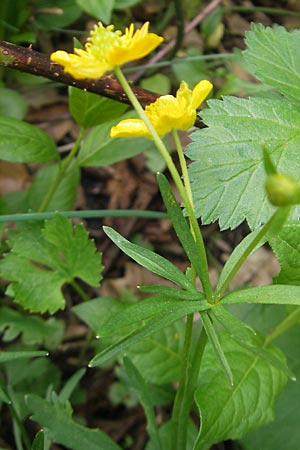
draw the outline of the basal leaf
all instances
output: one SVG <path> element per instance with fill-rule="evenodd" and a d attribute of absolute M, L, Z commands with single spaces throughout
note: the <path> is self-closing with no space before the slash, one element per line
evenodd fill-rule
<path fill-rule="evenodd" d="M 171 281 L 185 289 L 195 292 L 195 288 L 185 275 L 174 265 L 169 261 L 156 253 L 138 245 L 132 243 L 126 239 L 110 227 L 103 227 L 104 231 L 113 242 L 126 254 L 139 264 L 152 272 L 165 278 Z"/>
<path fill-rule="evenodd" d="M 227 338 L 222 342 L 222 346 L 228 359 L 234 378 L 234 386 L 230 387 L 227 378 L 217 363 L 215 355 L 209 348 L 205 351 L 203 365 L 200 372 L 199 387 L 195 394 L 195 398 L 201 418 L 201 429 L 193 450 L 208 450 L 210 446 L 223 440 L 240 438 L 252 430 L 274 418 L 274 405 L 277 398 L 286 383 L 286 376 L 263 359 L 244 349 L 231 339 Z M 279 352 L 276 348 L 269 351 L 278 356 Z"/>
<path fill-rule="evenodd" d="M 299 179 L 300 161 L 299 147 L 300 143 L 300 106 L 285 101 L 257 98 L 243 99 L 225 96 L 223 100 L 212 100 L 208 102 L 209 108 L 202 112 L 203 119 L 208 128 L 200 130 L 192 135 L 194 141 L 189 145 L 187 154 L 193 161 L 189 169 L 196 212 L 197 216 L 201 216 L 204 223 L 208 223 L 218 220 L 222 229 L 237 227 L 245 218 L 251 229 L 257 228 L 260 224 L 266 222 L 274 211 L 274 207 L 270 205 L 266 197 L 264 185 L 266 177 L 263 158 L 263 148 L 267 150 L 279 173 L 285 173 Z"/>
<path fill-rule="evenodd" d="M 45 320 L 40 317 L 26 314 L 4 306 L 0 308 L 0 331 L 3 332 L 2 338 L 3 342 L 9 342 L 15 339 L 21 335 L 22 342 L 26 345 L 42 344 L 47 348 L 56 348 L 63 338 L 64 328 L 63 323 L 54 318 L 52 318 Z"/>
<path fill-rule="evenodd" d="M 102 449 L 109 450 L 121 450 L 121 447 L 114 443 L 111 438 L 99 429 L 90 429 L 81 425 L 74 421 L 63 405 L 57 402 L 53 405 L 49 402 L 35 395 L 27 395 L 26 402 L 28 407 L 32 414 L 32 419 L 38 423 L 48 431 L 54 443 L 60 444 L 71 450 L 81 450 L 85 449 L 94 450 L 98 450 Z"/>
<path fill-rule="evenodd" d="M 300 226 L 299 222 L 292 222 L 286 224 L 278 235 L 270 239 L 270 244 L 279 261 L 281 268 L 279 275 L 274 278 L 275 283 L 282 284 L 295 285 L 300 286 Z"/>
<path fill-rule="evenodd" d="M 1 138 L 0 143 L 0 159 L 12 162 L 33 163 L 50 161 L 51 160 L 57 160 L 59 157 L 54 141 L 45 132 L 34 126 L 14 118 L 1 116 L 0 119 L 0 134 Z"/>
<path fill-rule="evenodd" d="M 297 56 L 300 43 L 300 30 L 287 31 L 287 29 L 281 26 L 276 26 L 272 28 L 264 26 L 260 24 L 252 24 L 251 31 L 246 32 L 246 43 L 248 48 L 243 54 L 244 58 L 254 66 L 254 73 L 257 78 L 276 89 L 288 98 L 298 102 L 300 97 L 300 62 Z"/>
<path fill-rule="evenodd" d="M 14 232 L 10 241 L 12 251 L 6 254 L 4 258 L 0 263 L 0 273 L 11 282 L 6 292 L 13 297 L 15 301 L 33 312 L 43 312 L 48 311 L 52 313 L 64 307 L 65 301 L 61 288 L 66 283 L 70 283 L 77 277 L 93 286 L 97 286 L 101 278 L 102 267 L 100 254 L 96 252 L 94 242 L 88 239 L 88 235 L 81 224 L 72 227 L 68 219 L 58 214 L 46 223 L 43 230 L 38 223 L 29 223 L 23 224 L 19 232 Z"/>

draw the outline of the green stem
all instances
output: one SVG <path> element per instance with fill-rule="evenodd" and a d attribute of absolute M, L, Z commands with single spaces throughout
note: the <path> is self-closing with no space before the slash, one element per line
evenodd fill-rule
<path fill-rule="evenodd" d="M 128 217 L 130 218 L 135 217 L 146 218 L 159 219 L 168 217 L 166 213 L 162 212 L 153 211 L 133 210 L 86 210 L 84 211 L 59 211 L 59 215 L 60 214 L 66 217 L 73 218 L 90 218 L 113 217 Z M 19 222 L 26 221 L 41 220 L 52 219 L 57 212 L 44 212 L 42 213 L 25 213 L 4 215 L 0 215 L 0 223 L 11 222 Z"/>
<path fill-rule="evenodd" d="M 89 296 L 88 296 L 78 283 L 74 280 L 73 279 L 70 283 L 71 285 L 77 292 L 85 302 L 90 300 Z"/>
<path fill-rule="evenodd" d="M 85 131 L 85 129 L 81 128 L 78 135 L 73 148 L 69 154 L 62 162 L 57 174 L 50 187 L 38 211 L 43 213 L 47 208 L 57 189 L 64 177 L 71 164 L 79 149 L 80 144 Z"/>
<path fill-rule="evenodd" d="M 14 393 L 12 389 L 13 388 L 8 387 L 7 392 L 11 402 L 8 406 L 9 409 L 17 427 L 20 431 L 22 438 L 22 439 L 27 450 L 31 450 L 31 444 L 25 428 L 21 420 L 20 419 L 19 414 L 14 405 Z"/>
<path fill-rule="evenodd" d="M 215 300 L 220 300 L 223 294 L 224 294 L 233 278 L 244 262 L 247 258 L 253 251 L 258 244 L 267 233 L 271 232 L 272 228 L 278 232 L 288 216 L 290 211 L 290 207 L 285 207 L 277 210 L 272 216 L 266 224 L 262 227 L 260 231 L 256 236 L 256 238 L 251 241 L 242 254 L 239 259 L 228 274 L 223 283 L 215 293 Z"/>
<path fill-rule="evenodd" d="M 195 390 L 197 386 L 198 378 L 203 355 L 207 341 L 207 336 L 203 327 L 193 354 L 191 352 L 191 341 L 189 344 L 189 352 L 184 361 L 184 365 L 182 369 L 182 379 L 179 383 L 179 388 L 176 397 L 173 410 L 172 419 L 175 428 L 172 449 L 177 450 L 182 450 L 186 449 L 189 418 Z"/>
<path fill-rule="evenodd" d="M 177 152 L 182 173 L 182 177 L 184 182 L 184 186 L 187 193 L 187 195 L 192 206 L 194 209 L 192 194 L 189 176 L 188 177 L 188 173 L 186 161 L 181 143 L 177 130 L 173 129 L 172 131 L 172 135 L 174 140 Z"/>
<path fill-rule="evenodd" d="M 267 336 L 265 340 L 265 345 L 267 346 L 268 345 L 275 339 L 286 332 L 286 331 L 297 323 L 299 322 L 300 314 L 300 307 L 297 307 L 294 311 L 287 316 L 279 325 L 275 327 L 273 331 Z"/>
<path fill-rule="evenodd" d="M 119 67 L 117 65 L 114 70 L 117 78 L 137 113 L 144 122 L 153 138 L 154 142 L 165 161 L 166 165 L 181 196 L 184 205 L 187 211 L 189 218 L 199 249 L 201 263 L 203 270 L 201 280 L 204 292 L 208 301 L 212 301 L 213 295 L 208 273 L 208 264 L 203 240 L 193 208 L 181 179 L 175 165 L 164 144 L 157 132 L 145 113 L 141 105 L 132 90 L 126 78 Z"/>

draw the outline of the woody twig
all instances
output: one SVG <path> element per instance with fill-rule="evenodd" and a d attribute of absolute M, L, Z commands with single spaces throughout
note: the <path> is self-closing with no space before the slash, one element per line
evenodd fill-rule
<path fill-rule="evenodd" d="M 105 97 L 129 104 L 130 103 L 127 97 L 119 83 L 116 79 L 110 76 L 102 77 L 98 79 L 88 79 L 78 80 L 65 73 L 63 67 L 55 63 L 51 62 L 49 56 L 34 50 L 30 47 L 28 48 L 15 45 L 4 41 L 0 41 L 0 66 L 2 66 L 18 70 L 28 73 L 40 76 L 81 89 L 98 94 Z M 137 87 L 133 87 L 134 92 L 143 107 L 150 103 L 154 102 L 160 95 Z"/>

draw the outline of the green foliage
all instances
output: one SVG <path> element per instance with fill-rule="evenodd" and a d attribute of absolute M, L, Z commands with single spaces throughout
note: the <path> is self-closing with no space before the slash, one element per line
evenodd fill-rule
<path fill-rule="evenodd" d="M 234 375 L 235 383 L 233 387 L 230 386 L 227 379 L 216 363 L 215 357 L 208 347 L 205 353 L 202 368 L 200 372 L 199 388 L 195 393 L 195 400 L 199 410 L 202 423 L 199 435 L 194 446 L 195 450 L 207 450 L 213 444 L 229 438 L 235 439 L 240 437 L 273 418 L 274 403 L 286 383 L 286 376 L 267 362 L 247 351 L 236 343 L 224 336 L 222 346 L 225 352 Z M 272 352 L 281 358 L 277 351 L 273 349 Z M 241 416 L 247 418 L 247 420 L 241 420 Z"/>
<path fill-rule="evenodd" d="M 98 429 L 89 429 L 77 423 L 71 416 L 70 408 L 66 407 L 61 402 L 56 402 L 53 404 L 46 400 L 34 395 L 28 395 L 26 402 L 29 409 L 32 415 L 32 419 L 42 425 L 49 435 L 52 441 L 58 444 L 64 445 L 73 450 L 81 450 L 85 448 L 92 450 L 98 450 L 102 448 L 106 450 L 121 450 L 121 448 L 116 444 L 104 433 Z"/>
<path fill-rule="evenodd" d="M 54 143 L 50 137 L 46 133 L 34 126 L 11 117 L 6 117 L 0 116 L 0 133 L 1 137 L 0 148 L 0 158 L 7 161 L 14 162 L 22 162 L 26 163 L 35 162 L 46 162 L 52 160 L 58 159 L 58 153 Z"/>
<path fill-rule="evenodd" d="M 41 344 L 50 349 L 56 348 L 63 336 L 64 330 L 64 323 L 54 318 L 52 318 L 45 320 L 37 316 L 31 316 L 4 306 L 0 308 L 0 331 L 3 332 L 2 338 L 4 343 L 12 341 L 21 335 L 22 341 L 25 345 L 30 345 Z"/>
<path fill-rule="evenodd" d="M 0 263 L 0 270 L 2 275 L 12 282 L 9 287 L 8 294 L 13 297 L 16 302 L 32 312 L 43 312 L 48 311 L 52 313 L 65 306 L 65 301 L 61 288 L 66 283 L 73 283 L 75 278 L 80 278 L 86 283 L 97 287 L 101 278 L 101 271 L 100 254 L 95 252 L 95 246 L 88 236 L 82 225 L 77 225 L 72 229 L 71 223 L 63 216 L 57 214 L 52 220 L 46 221 L 44 228 L 41 228 L 39 223 L 24 224 L 20 231 L 12 233 L 10 242 L 11 252 L 6 254 L 4 259 Z"/>
<path fill-rule="evenodd" d="M 279 275 L 275 277 L 274 282 L 279 284 L 300 286 L 300 275 L 299 271 L 300 265 L 299 251 L 300 237 L 299 230 L 300 232 L 300 227 L 298 222 L 290 222 L 284 226 L 279 234 L 271 239 L 270 243 L 279 261 L 281 268 Z"/>

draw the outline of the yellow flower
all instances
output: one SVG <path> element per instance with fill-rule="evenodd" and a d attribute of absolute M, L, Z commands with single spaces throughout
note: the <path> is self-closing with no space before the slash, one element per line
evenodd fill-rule
<path fill-rule="evenodd" d="M 146 22 L 141 29 L 134 31 L 134 24 L 132 24 L 126 29 L 124 34 L 119 30 L 114 31 L 114 25 L 104 27 L 100 21 L 91 32 L 84 49 L 74 49 L 74 55 L 63 51 L 57 51 L 51 54 L 50 60 L 64 66 L 64 71 L 70 74 L 76 79 L 93 78 L 98 78 L 104 75 L 107 71 L 111 71 L 116 66 L 120 66 L 128 62 L 144 57 L 155 49 L 163 40 L 163 38 L 153 33 L 148 33 L 149 22 Z"/>
<path fill-rule="evenodd" d="M 182 81 L 175 97 L 171 95 L 160 96 L 156 101 L 145 108 L 145 112 L 148 118 L 160 137 L 162 137 L 173 129 L 186 130 L 190 128 L 194 123 L 196 118 L 196 110 L 208 95 L 212 88 L 212 84 L 206 80 L 202 80 L 197 84 L 193 90 L 190 90 L 187 83 Z M 110 133 L 111 137 L 130 137 L 137 136 L 141 137 L 152 138 L 146 125 L 142 119 L 127 119 L 120 122 L 112 128 Z"/>

